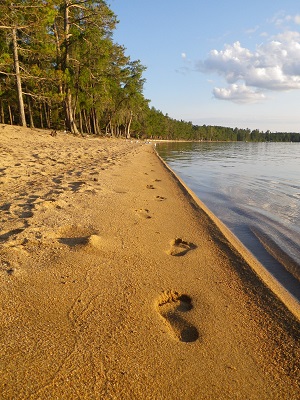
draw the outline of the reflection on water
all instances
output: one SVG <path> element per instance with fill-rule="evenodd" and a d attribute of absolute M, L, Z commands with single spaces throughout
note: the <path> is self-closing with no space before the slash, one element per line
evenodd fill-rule
<path fill-rule="evenodd" d="M 300 143 L 246 143 L 242 142 L 228 143 L 188 143 L 164 143 L 156 146 L 160 155 L 210 209 L 215 214 L 227 225 L 240 240 L 271 273 L 300 301 Z"/>

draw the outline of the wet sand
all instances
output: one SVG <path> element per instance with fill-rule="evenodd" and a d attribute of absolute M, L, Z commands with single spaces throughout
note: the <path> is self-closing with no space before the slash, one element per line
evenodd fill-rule
<path fill-rule="evenodd" d="M 267 285 L 258 277 L 262 275 L 260 266 L 158 158 L 152 145 L 122 140 L 71 137 L 60 132 L 55 138 L 46 131 L 0 125 L 0 209 L 1 215 L 0 238 L 1 333 L 0 338 L 0 390 L 2 399 L 256 399 L 298 399 L 300 392 L 299 360 L 300 356 L 298 309 L 265 278 Z"/>

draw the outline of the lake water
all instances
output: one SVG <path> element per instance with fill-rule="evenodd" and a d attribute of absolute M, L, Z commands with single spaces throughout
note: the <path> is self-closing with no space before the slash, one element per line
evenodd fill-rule
<path fill-rule="evenodd" d="M 185 143 L 159 143 L 156 150 L 178 176 L 182 179 L 218 218 L 227 226 L 277 280 L 300 302 L 300 143 L 247 143 L 243 142 L 225 143 L 209 143 L 205 142 Z"/>

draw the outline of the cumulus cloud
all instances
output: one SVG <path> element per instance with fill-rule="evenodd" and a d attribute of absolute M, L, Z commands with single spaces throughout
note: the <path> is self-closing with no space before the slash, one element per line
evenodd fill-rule
<path fill-rule="evenodd" d="M 225 88 L 214 88 L 213 92 L 214 96 L 218 99 L 224 100 L 228 100 L 232 101 L 236 103 L 250 103 L 260 101 L 265 99 L 265 95 L 261 92 L 249 88 L 243 84 L 239 85 L 233 84 Z"/>
<path fill-rule="evenodd" d="M 238 102 L 258 101 L 266 98 L 265 93 L 268 90 L 279 91 L 296 89 L 300 89 L 300 33 L 288 31 L 274 37 L 266 43 L 261 44 L 253 51 L 242 46 L 240 42 L 225 45 L 222 51 L 212 50 L 206 60 L 198 63 L 197 67 L 201 72 L 210 73 L 216 73 L 225 79 L 229 86 L 226 88 L 215 88 L 213 92 L 215 97 Z"/>

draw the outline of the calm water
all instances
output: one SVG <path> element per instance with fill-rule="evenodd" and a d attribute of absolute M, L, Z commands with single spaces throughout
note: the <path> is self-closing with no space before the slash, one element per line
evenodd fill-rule
<path fill-rule="evenodd" d="M 236 143 L 168 143 L 160 144 L 156 147 L 160 155 L 208 207 L 211 211 L 221 219 L 227 226 L 267 269 L 300 301 L 300 143 L 250 143 L 238 142 Z"/>

